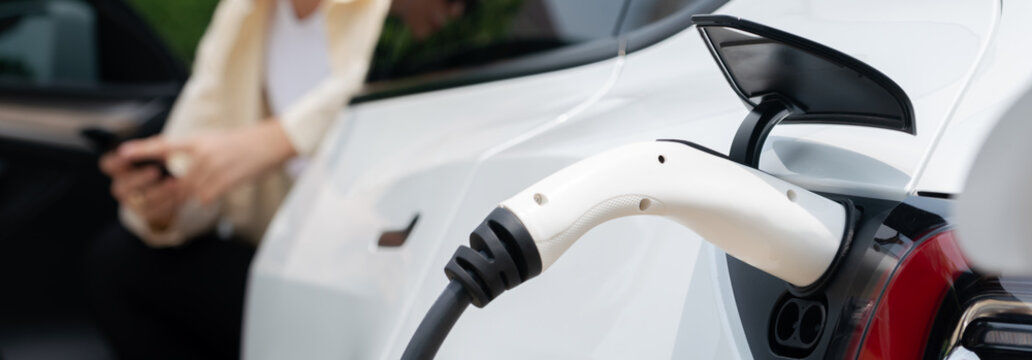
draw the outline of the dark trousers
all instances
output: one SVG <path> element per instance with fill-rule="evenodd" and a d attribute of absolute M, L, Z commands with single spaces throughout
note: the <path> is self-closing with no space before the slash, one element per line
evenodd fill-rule
<path fill-rule="evenodd" d="M 219 239 L 213 235 L 200 237 L 179 248 L 155 249 L 148 247 L 118 223 L 102 233 L 88 254 L 87 273 L 92 302 L 101 328 L 107 336 L 118 357 L 124 359 L 235 359 L 240 357 L 241 329 L 245 288 L 249 265 L 254 253 L 253 246 L 237 241 Z"/>

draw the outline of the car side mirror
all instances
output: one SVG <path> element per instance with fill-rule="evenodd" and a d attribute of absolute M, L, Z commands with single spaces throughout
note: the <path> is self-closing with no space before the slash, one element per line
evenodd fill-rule
<path fill-rule="evenodd" d="M 696 15 L 692 19 L 706 44 L 733 89 L 751 111 L 736 134 L 730 153 L 731 159 L 752 167 L 757 167 L 762 147 L 768 133 L 777 123 L 825 123 L 876 127 L 916 134 L 912 104 L 905 92 L 888 77 L 861 61 L 828 47 L 786 32 L 735 17 L 723 15 Z"/>
<path fill-rule="evenodd" d="M 1032 131 L 1032 88 L 1030 88 L 1000 119 L 985 141 L 970 170 L 963 192 L 957 196 L 957 241 L 969 261 L 978 269 L 985 272 L 1032 276 L 1032 156 L 1032 143 L 1028 139 Z"/>

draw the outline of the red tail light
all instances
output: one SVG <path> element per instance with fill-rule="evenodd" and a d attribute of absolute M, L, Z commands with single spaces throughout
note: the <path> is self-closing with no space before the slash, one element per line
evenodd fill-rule
<path fill-rule="evenodd" d="M 940 304 L 959 276 L 970 270 L 955 241 L 953 231 L 946 231 L 935 235 L 918 244 L 902 261 L 894 272 L 883 294 L 876 305 L 868 330 L 862 336 L 858 359 L 918 359 L 922 357 Z"/>

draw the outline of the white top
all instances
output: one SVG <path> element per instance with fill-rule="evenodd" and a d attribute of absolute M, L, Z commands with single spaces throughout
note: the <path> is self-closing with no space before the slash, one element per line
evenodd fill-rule
<path fill-rule="evenodd" d="M 269 24 L 266 50 L 265 77 L 266 94 L 273 115 L 281 115 L 331 74 L 324 18 L 320 9 L 303 19 L 298 19 L 290 0 L 278 0 L 275 5 Z M 295 178 L 303 169 L 306 159 L 299 156 L 286 163 L 287 172 Z"/>

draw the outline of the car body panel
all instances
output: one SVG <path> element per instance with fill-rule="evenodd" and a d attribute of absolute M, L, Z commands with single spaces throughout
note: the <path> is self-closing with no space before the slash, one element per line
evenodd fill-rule
<path fill-rule="evenodd" d="M 598 152 L 633 141 L 668 138 L 689 140 L 725 153 L 746 110 L 726 82 L 695 30 L 690 28 L 652 46 L 614 60 L 546 74 L 356 105 L 332 132 L 271 226 L 251 270 L 244 347 L 247 358 L 396 358 L 446 281 L 441 270 L 455 248 L 497 203 L 558 169 Z M 440 358 L 752 358 L 731 293 L 724 254 L 689 230 L 661 218 L 633 217 L 608 222 L 591 231 L 544 275 L 481 309 L 468 309 L 438 353 Z M 912 98 L 917 120 L 917 135 L 872 128 L 826 125 L 783 125 L 773 131 L 760 168 L 812 190 L 899 200 L 914 192 L 914 180 L 990 42 L 1000 10 L 999 2 L 877 1 L 873 2 L 805 1 L 775 2 L 739 0 L 717 10 L 800 35 L 858 58 L 894 79 Z M 374 243 L 384 229 L 403 229 L 417 212 L 420 218 L 404 247 L 385 249 Z"/>
<path fill-rule="evenodd" d="M 1027 19 L 1032 13 L 1032 3 L 1021 1 L 1003 1 L 1002 6 L 1006 9 L 1001 14 L 997 27 L 993 35 L 993 42 L 987 47 L 984 59 L 953 113 L 949 125 L 933 149 L 927 165 L 916 184 L 917 191 L 951 194 L 960 193 L 968 173 L 981 145 L 1000 117 L 1021 95 L 1023 90 L 1032 86 L 1032 67 L 1027 65 L 1032 62 L 1032 42 L 1026 41 L 1030 31 Z"/>
<path fill-rule="evenodd" d="M 470 183 L 477 164 L 491 152 L 551 124 L 604 91 L 620 65 L 613 60 L 559 72 L 504 81 L 485 86 L 473 86 L 356 105 L 332 131 L 287 200 L 282 214 L 271 224 L 252 270 L 246 326 L 245 356 L 276 358 L 288 355 L 307 358 L 376 357 L 398 337 L 397 322 L 412 315 L 400 310 L 413 308 L 414 292 L 439 265 L 436 261 L 457 241 L 465 238 L 447 234 L 453 227 L 453 216 Z M 382 231 L 405 228 L 418 213 L 419 221 L 403 248 L 379 248 L 376 243 Z M 322 307 L 295 307 L 300 299 L 327 299 L 352 303 L 338 311 L 342 317 L 335 322 Z M 290 298 L 280 298 L 282 284 L 261 281 L 270 277 L 287 285 L 298 283 L 312 286 L 290 290 Z M 354 314 L 368 314 L 367 321 L 358 321 Z M 322 331 L 311 331 L 312 324 L 320 324 Z M 335 214 L 329 222 L 323 214 Z M 413 114 L 418 114 L 420 121 L 412 121 Z M 338 241 L 343 237 L 354 241 Z M 340 337 L 344 333 L 358 335 Z"/>

